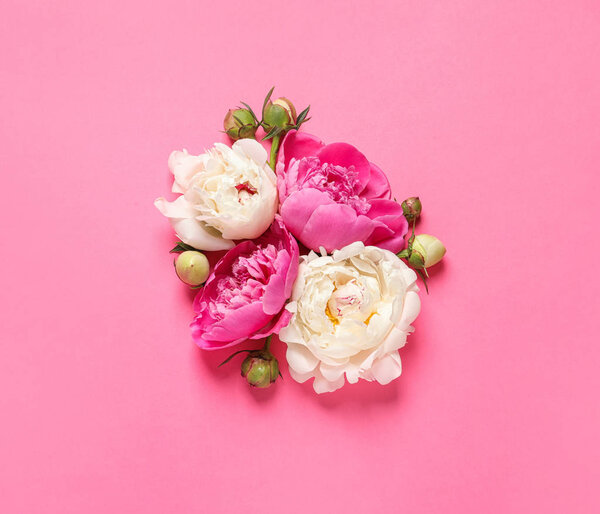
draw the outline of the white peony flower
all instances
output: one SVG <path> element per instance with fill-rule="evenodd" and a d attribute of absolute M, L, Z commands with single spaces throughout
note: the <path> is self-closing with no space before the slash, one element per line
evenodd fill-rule
<path fill-rule="evenodd" d="M 267 153 L 260 143 L 252 139 L 242 139 L 235 142 L 232 147 L 219 143 L 202 155 L 194 156 L 185 151 L 174 151 L 169 158 L 169 168 L 175 177 L 172 191 L 183 195 L 171 202 L 159 197 L 154 203 L 161 213 L 167 216 L 180 239 L 195 248 L 208 251 L 229 249 L 234 246 L 233 240 L 252 239 L 261 235 L 272 224 L 278 205 L 275 175 L 267 163 Z"/>
<path fill-rule="evenodd" d="M 407 335 L 414 330 L 410 325 L 421 311 L 415 272 L 411 269 L 392 252 L 372 246 L 365 247 L 362 242 L 356 242 L 333 252 L 333 256 L 311 254 L 302 257 L 291 300 L 287 308 L 293 315 L 288 326 L 280 331 L 279 338 L 287 344 L 287 359 L 291 376 L 300 383 L 314 377 L 313 387 L 317 393 L 330 392 L 344 386 L 345 378 L 351 383 L 356 383 L 359 378 L 386 384 L 401 375 L 401 363 L 398 351 L 406 342 Z"/>

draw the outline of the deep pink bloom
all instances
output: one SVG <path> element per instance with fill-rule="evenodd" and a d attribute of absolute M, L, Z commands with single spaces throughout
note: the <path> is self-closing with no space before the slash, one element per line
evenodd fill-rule
<path fill-rule="evenodd" d="M 193 339 L 201 348 L 210 350 L 224 348 L 240 343 L 249 338 L 258 339 L 277 332 L 287 324 L 291 315 L 284 307 L 286 301 L 291 295 L 292 287 L 298 271 L 299 253 L 298 244 L 284 226 L 280 217 L 276 216 L 275 220 L 267 232 L 256 240 L 242 242 L 227 252 L 218 263 L 205 285 L 194 300 L 194 309 L 196 316 L 191 325 Z"/>
<path fill-rule="evenodd" d="M 383 171 L 368 161 L 364 155 L 351 145 L 344 143 L 334 143 L 326 145 L 314 136 L 292 130 L 285 137 L 278 157 L 277 170 L 280 210 L 283 221 L 292 234 L 307 247 L 317 252 L 321 246 L 330 252 L 356 241 L 397 252 L 403 248 L 408 225 L 400 204 L 390 199 L 391 193 L 389 183 Z"/>

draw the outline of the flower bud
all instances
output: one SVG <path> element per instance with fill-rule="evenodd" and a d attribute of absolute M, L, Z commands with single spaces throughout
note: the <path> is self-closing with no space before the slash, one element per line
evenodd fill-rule
<path fill-rule="evenodd" d="M 231 139 L 236 140 L 244 138 L 254 138 L 258 125 L 258 124 L 251 112 L 247 109 L 241 108 L 228 111 L 224 120 L 224 129 Z"/>
<path fill-rule="evenodd" d="M 209 263 L 207 258 L 203 253 L 196 251 L 184 251 L 177 256 L 174 263 L 176 272 L 181 281 L 191 286 L 198 286 L 205 282 L 209 275 Z"/>
<path fill-rule="evenodd" d="M 416 251 L 413 246 L 413 249 L 408 257 L 408 261 L 411 266 L 415 269 L 421 269 L 425 267 L 425 259 L 422 253 Z"/>
<path fill-rule="evenodd" d="M 292 102 L 284 97 L 281 97 L 273 101 L 269 100 L 266 104 L 263 110 L 263 121 L 265 130 L 269 131 L 272 127 L 290 128 L 296 123 L 296 111 Z"/>
<path fill-rule="evenodd" d="M 401 206 L 403 210 L 404 215 L 409 223 L 411 223 L 415 220 L 419 218 L 422 210 L 422 205 L 419 197 L 410 197 L 402 202 Z"/>
<path fill-rule="evenodd" d="M 436 264 L 441 261 L 446 252 L 446 249 L 440 240 L 431 235 L 425 234 L 420 234 L 415 237 L 412 245 L 413 253 L 417 252 L 423 256 L 424 260 L 423 267 L 428 268 Z"/>
<path fill-rule="evenodd" d="M 259 350 L 250 352 L 241 365 L 241 374 L 248 382 L 251 386 L 261 388 L 266 388 L 276 381 L 279 371 L 278 362 L 276 358 L 268 351 Z"/>

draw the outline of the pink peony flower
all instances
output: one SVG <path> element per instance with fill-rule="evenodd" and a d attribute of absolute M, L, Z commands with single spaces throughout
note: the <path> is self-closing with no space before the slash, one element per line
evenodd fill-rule
<path fill-rule="evenodd" d="M 191 325 L 193 339 L 200 348 L 211 350 L 228 347 L 242 342 L 249 338 L 258 339 L 277 332 L 288 323 L 291 315 L 284 307 L 286 301 L 291 295 L 293 284 L 298 272 L 299 252 L 298 244 L 284 226 L 280 217 L 277 215 L 269 230 L 258 239 L 245 241 L 228 251 L 218 263 L 205 285 L 194 300 L 194 309 L 196 316 Z"/>
<path fill-rule="evenodd" d="M 326 145 L 314 136 L 292 130 L 285 137 L 279 155 L 277 169 L 280 211 L 284 224 L 294 236 L 307 247 L 318 252 L 321 246 L 330 253 L 357 240 L 398 253 L 403 247 L 408 226 L 400 204 L 390 199 L 391 195 L 389 183 L 384 173 L 353 146 L 345 143 L 334 143 Z"/>

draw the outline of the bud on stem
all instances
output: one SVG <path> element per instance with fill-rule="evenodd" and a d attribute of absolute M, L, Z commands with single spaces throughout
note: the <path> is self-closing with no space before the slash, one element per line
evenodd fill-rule
<path fill-rule="evenodd" d="M 257 129 L 259 125 L 253 113 L 249 109 L 239 108 L 234 110 L 229 110 L 224 120 L 224 131 L 228 134 L 231 139 L 236 140 L 244 138 L 254 138 Z"/>
<path fill-rule="evenodd" d="M 262 349 L 254 350 L 241 350 L 234 353 L 227 358 L 221 365 L 229 362 L 232 358 L 240 353 L 248 353 L 247 357 L 241 362 L 241 374 L 251 386 L 261 388 L 266 388 L 276 381 L 277 377 L 280 375 L 278 361 L 270 351 L 271 336 L 268 336 Z"/>
<path fill-rule="evenodd" d="M 410 225 L 420 217 L 422 210 L 422 205 L 419 197 L 410 197 L 402 202 L 401 206 L 403 210 L 403 213 Z"/>

